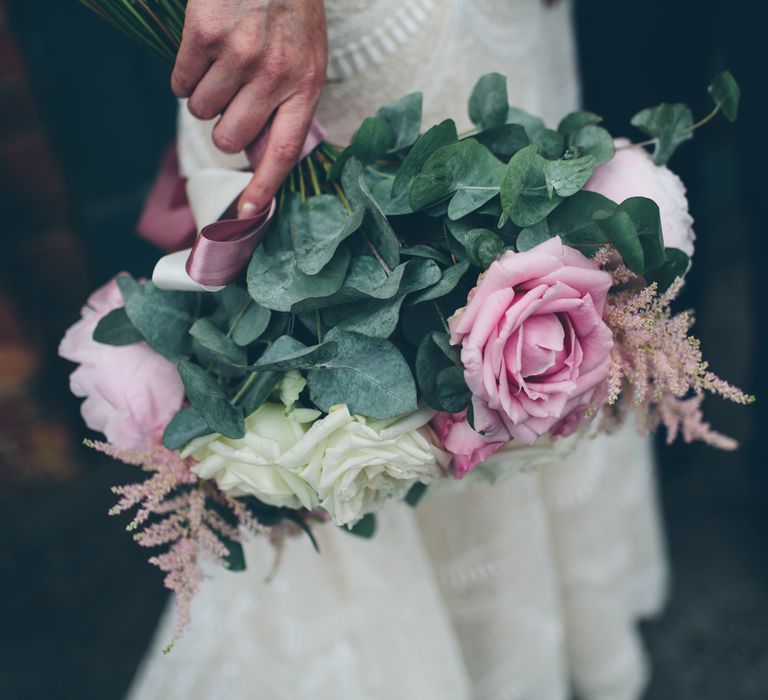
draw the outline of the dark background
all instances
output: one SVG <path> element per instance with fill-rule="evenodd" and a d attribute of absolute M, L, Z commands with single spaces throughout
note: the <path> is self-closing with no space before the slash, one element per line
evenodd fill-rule
<path fill-rule="evenodd" d="M 158 254 L 132 234 L 136 218 L 163 149 L 173 136 L 175 104 L 167 87 L 169 70 L 70 0 L 5 0 L 5 16 L 0 2 L 0 424 L 0 699 L 76 698 L 80 700 L 121 698 L 147 644 L 165 599 L 160 576 L 123 531 L 124 521 L 105 516 L 113 499 L 109 486 L 132 479 L 131 467 L 95 458 L 77 444 L 83 428 L 67 386 L 68 365 L 55 357 L 56 344 L 90 290 L 123 268 L 140 275 L 149 271 Z M 581 0 L 576 7 L 585 106 L 605 116 L 610 131 L 639 137 L 627 123 L 636 110 L 663 101 L 686 101 L 698 117 L 711 109 L 705 87 L 716 71 L 729 66 L 743 88 L 742 112 L 735 126 L 718 119 L 677 152 L 671 164 L 687 184 L 698 237 L 695 263 L 682 302 L 698 310 L 697 332 L 715 371 L 762 398 L 768 394 L 762 362 L 766 328 L 762 302 L 764 223 L 758 211 L 764 200 L 764 33 L 757 3 L 671 0 L 636 3 Z M 761 700 L 768 697 L 768 572 L 765 440 L 759 440 L 766 418 L 763 400 L 747 410 L 712 399 L 706 405 L 714 426 L 742 440 L 742 450 L 730 455 L 697 446 L 677 445 L 659 450 L 661 487 L 673 574 L 672 600 L 663 617 L 643 626 L 654 670 L 647 700 Z"/>

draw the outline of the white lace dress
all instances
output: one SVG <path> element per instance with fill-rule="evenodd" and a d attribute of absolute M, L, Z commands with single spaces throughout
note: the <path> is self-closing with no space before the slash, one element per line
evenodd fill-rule
<path fill-rule="evenodd" d="M 512 475 L 493 487 L 474 479 L 459 483 L 461 488 L 434 489 L 417 510 L 393 503 L 381 513 L 375 539 L 365 542 L 328 525 L 317 529 L 321 556 L 302 538 L 289 543 L 274 581 L 265 583 L 274 556 L 266 541 L 253 541 L 246 546 L 247 572 L 214 571 L 193 605 L 193 625 L 168 656 L 160 651 L 172 635 L 173 611 L 169 607 L 130 693 L 130 699 L 243 700 L 564 700 L 574 693 L 586 700 L 634 700 L 640 696 L 648 673 L 635 621 L 660 609 L 665 594 L 666 570 L 655 497 L 650 446 L 627 427 L 617 435 L 507 453 L 493 462 L 496 473 L 501 467 Z M 425 94 L 425 125 L 451 116 L 466 128 L 466 100 L 476 77 L 493 70 L 508 75 L 510 101 L 555 121 L 579 102 L 569 4 L 564 1 L 549 9 L 539 0 L 326 0 L 330 43 L 329 81 L 318 112 L 332 139 L 343 144 L 360 120 L 388 101 L 418 89 Z M 220 155 L 209 142 L 210 128 L 181 111 L 179 140 L 182 165 L 187 173 L 216 164 L 238 166 L 243 160 Z"/>

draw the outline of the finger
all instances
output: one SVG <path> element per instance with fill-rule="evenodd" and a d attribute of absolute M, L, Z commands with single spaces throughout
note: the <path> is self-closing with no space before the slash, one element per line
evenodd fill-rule
<path fill-rule="evenodd" d="M 216 60 L 198 82 L 188 102 L 188 109 L 197 118 L 206 120 L 211 119 L 222 113 L 237 93 L 242 81 L 242 73 L 235 70 L 233 66 L 224 60 Z"/>
<path fill-rule="evenodd" d="M 212 136 L 215 145 L 221 150 L 227 153 L 237 153 L 241 151 L 257 137 L 267 123 L 278 102 L 264 99 L 258 95 L 258 88 L 252 83 L 241 88 L 226 108 L 221 118 L 214 128 Z"/>
<path fill-rule="evenodd" d="M 265 153 L 250 182 L 241 196 L 238 210 L 241 217 L 250 216 L 266 207 L 299 159 L 314 112 L 314 106 L 299 98 L 294 98 L 280 106 L 273 120 Z"/>
<path fill-rule="evenodd" d="M 191 32 L 184 31 L 177 55 L 171 78 L 171 85 L 173 93 L 178 97 L 185 98 L 190 96 L 199 82 L 207 72 L 211 64 L 209 53 L 201 47 L 198 42 L 189 37 Z"/>

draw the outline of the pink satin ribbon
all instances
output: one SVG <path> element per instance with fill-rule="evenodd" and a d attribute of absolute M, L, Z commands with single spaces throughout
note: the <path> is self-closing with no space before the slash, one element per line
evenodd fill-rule
<path fill-rule="evenodd" d="M 185 188 L 186 180 L 180 176 L 175 145 L 167 150 L 136 229 L 140 235 L 170 253 L 193 246 L 186 264 L 187 273 L 194 281 L 207 286 L 225 285 L 233 282 L 248 263 L 253 252 L 267 231 L 275 212 L 275 201 L 253 217 L 238 219 L 222 219 L 204 226 L 198 236 Z M 245 151 L 254 170 L 263 157 L 267 145 L 269 130 L 269 126 Z M 313 120 L 301 153 L 302 160 L 326 137 L 326 132 L 317 120 Z"/>

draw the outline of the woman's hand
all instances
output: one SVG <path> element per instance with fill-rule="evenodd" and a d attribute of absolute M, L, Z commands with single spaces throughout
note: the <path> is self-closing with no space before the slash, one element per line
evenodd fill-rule
<path fill-rule="evenodd" d="M 219 149 L 228 153 L 239 152 L 252 142 L 272 119 L 266 151 L 239 203 L 240 216 L 249 216 L 266 207 L 298 159 L 305 140 L 324 81 L 327 59 L 327 41 L 323 0 L 188 0 L 181 44 L 172 76 L 172 89 L 178 97 L 188 97 L 189 111 L 198 118 L 209 119 L 222 114 L 213 131 L 213 141 Z"/>

